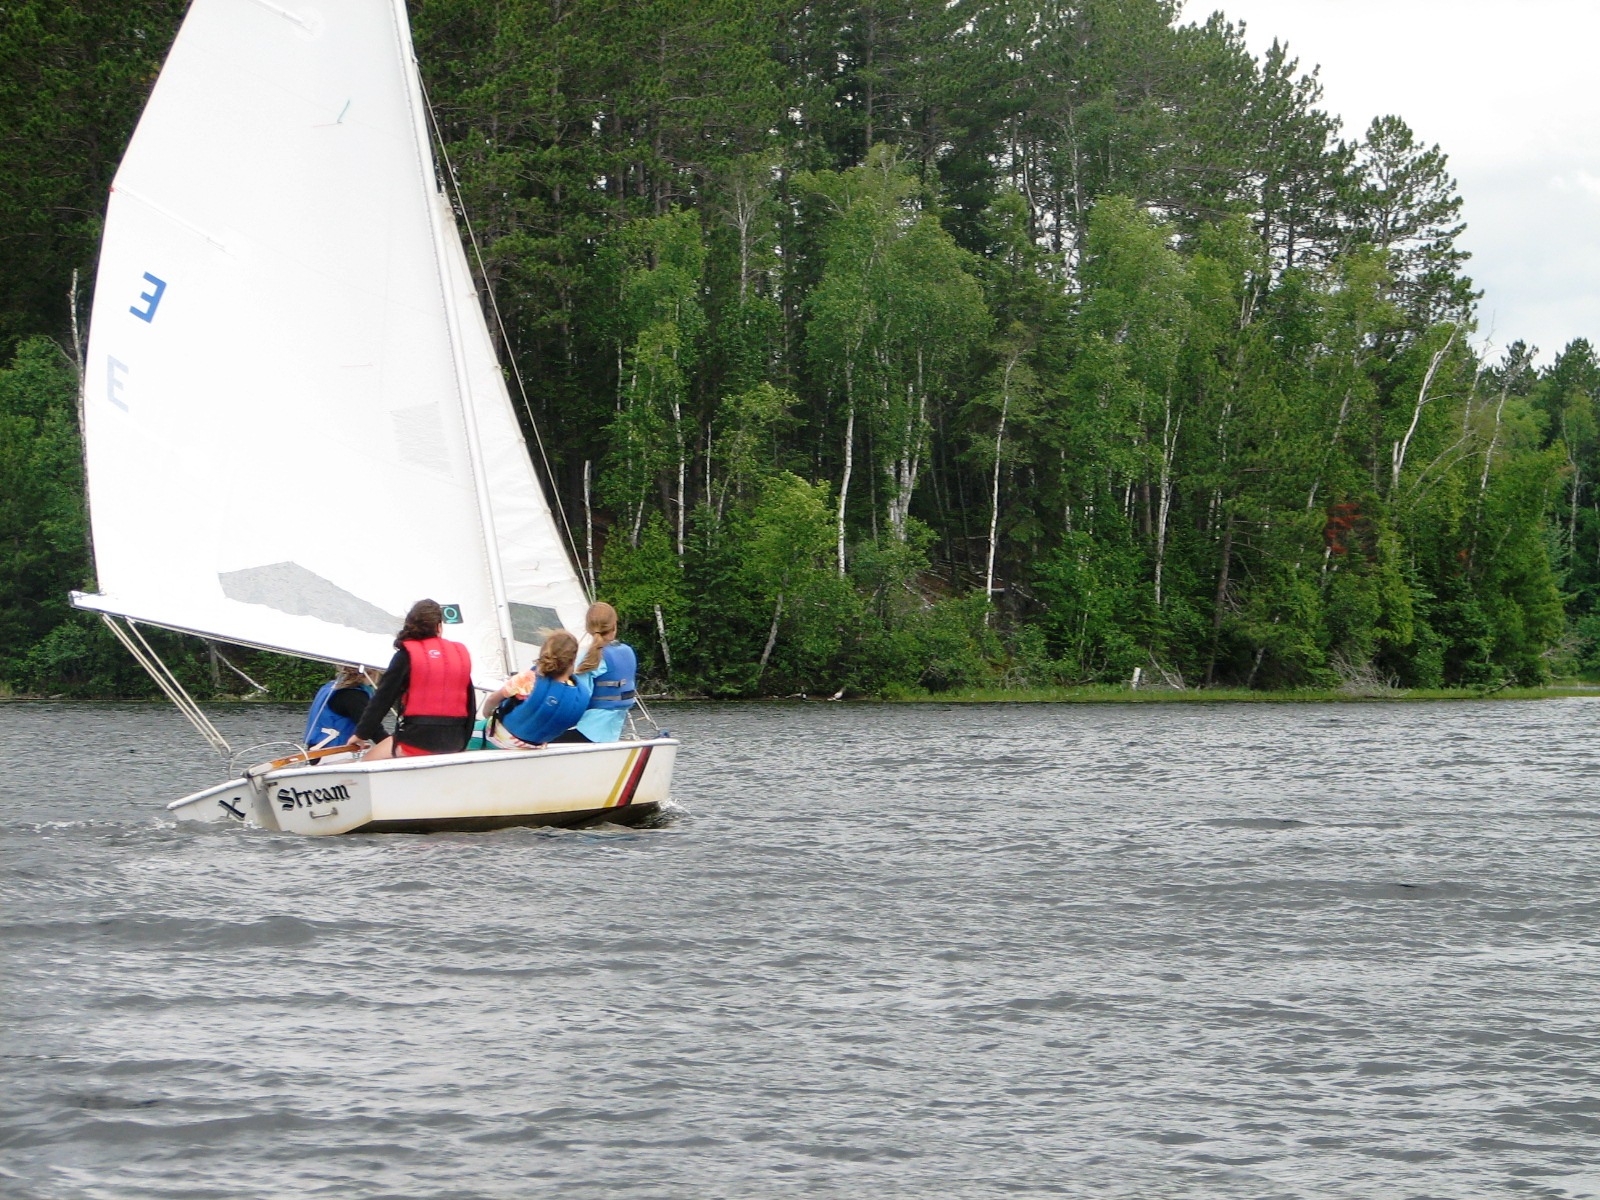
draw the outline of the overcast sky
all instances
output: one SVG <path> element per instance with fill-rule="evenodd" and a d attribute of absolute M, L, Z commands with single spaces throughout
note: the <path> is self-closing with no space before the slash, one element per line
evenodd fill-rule
<path fill-rule="evenodd" d="M 1303 74 L 1320 65 L 1324 109 L 1343 119 L 1346 139 L 1359 138 L 1374 116 L 1391 113 L 1403 118 L 1422 142 L 1439 144 L 1460 187 L 1468 228 L 1458 244 L 1473 254 L 1466 268 L 1480 290 L 1478 341 L 1497 353 L 1517 337 L 1538 346 L 1545 365 L 1575 336 L 1600 346 L 1600 85 L 1595 82 L 1600 51 L 1600 0 L 1185 0 L 1183 20 L 1200 22 L 1216 9 L 1247 27 L 1246 42 L 1258 59 L 1275 37 L 1287 43 Z"/>

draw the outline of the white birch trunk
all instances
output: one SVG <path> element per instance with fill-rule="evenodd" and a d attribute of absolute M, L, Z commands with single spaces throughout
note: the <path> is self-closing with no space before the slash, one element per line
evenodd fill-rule
<path fill-rule="evenodd" d="M 1493 454 L 1496 450 L 1502 415 L 1509 391 L 1509 380 L 1503 386 L 1496 407 L 1490 442 L 1485 451 L 1484 462 L 1480 478 L 1479 503 L 1487 488 Z"/>
<path fill-rule="evenodd" d="M 1351 400 L 1351 389 L 1347 387 L 1342 400 L 1335 427 L 1330 438 L 1329 457 L 1336 452 L 1343 425 L 1347 418 Z M 1316 497 L 1320 484 L 1320 474 L 1314 478 L 1305 508 L 1309 512 L 1314 508 Z"/>
<path fill-rule="evenodd" d="M 597 578 L 594 555 L 594 526 L 592 504 L 592 461 L 585 458 L 583 472 L 583 494 L 586 532 L 585 559 L 589 590 L 592 597 L 597 587 Z"/>
<path fill-rule="evenodd" d="M 758 664 L 753 683 L 759 681 L 769 660 L 778 635 L 784 600 L 784 594 L 780 591 L 776 599 L 775 609 L 766 643 Z"/>
<path fill-rule="evenodd" d="M 671 667 L 670 650 L 665 627 L 663 613 L 660 604 L 654 604 L 654 615 L 665 668 L 668 674 L 671 675 Z"/>
<path fill-rule="evenodd" d="M 1170 393 L 1166 397 L 1165 405 L 1161 467 L 1159 479 L 1160 491 L 1157 504 L 1158 512 L 1156 528 L 1156 558 L 1154 576 L 1154 596 L 1157 609 L 1162 608 L 1162 589 L 1166 533 L 1171 507 L 1171 472 L 1181 420 L 1181 413 L 1173 418 Z"/>
<path fill-rule="evenodd" d="M 905 447 L 896 463 L 895 472 L 896 494 L 890 498 L 889 520 L 893 536 L 902 543 L 906 540 L 909 508 L 920 471 L 920 452 L 926 418 L 926 395 L 918 394 L 914 407 L 908 414 L 904 435 Z"/>
<path fill-rule="evenodd" d="M 1395 444 L 1392 454 L 1392 468 L 1390 488 L 1391 496 L 1396 489 L 1409 445 L 1419 423 L 1421 413 L 1429 398 L 1428 391 L 1439 365 L 1453 343 L 1459 328 L 1455 327 L 1444 346 L 1433 355 L 1421 386 L 1409 427 L 1404 437 Z"/>
<path fill-rule="evenodd" d="M 839 576 L 843 578 L 846 572 L 845 543 L 845 524 L 847 500 L 853 468 L 853 440 L 856 417 L 850 367 L 846 366 L 847 422 L 844 440 L 844 460 L 837 514 L 837 561 Z"/>
<path fill-rule="evenodd" d="M 991 514 L 986 572 L 985 597 L 992 600 L 994 592 L 994 567 L 997 549 L 998 504 L 1001 474 L 1003 443 L 1009 408 L 1009 384 L 1016 360 L 1014 356 L 1007 364 L 1002 383 L 1002 409 L 996 437 L 994 470 L 991 493 Z"/>
<path fill-rule="evenodd" d="M 681 401 L 675 397 L 672 402 L 672 408 L 677 459 L 676 534 L 676 552 L 681 563 L 685 551 L 686 490 L 687 459 L 682 428 Z"/>

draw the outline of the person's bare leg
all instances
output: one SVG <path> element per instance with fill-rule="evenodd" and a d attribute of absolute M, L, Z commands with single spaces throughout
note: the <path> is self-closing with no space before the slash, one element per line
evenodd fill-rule
<path fill-rule="evenodd" d="M 363 757 L 363 761 L 374 761 L 394 758 L 394 744 L 392 736 L 383 739 L 368 749 Z"/>

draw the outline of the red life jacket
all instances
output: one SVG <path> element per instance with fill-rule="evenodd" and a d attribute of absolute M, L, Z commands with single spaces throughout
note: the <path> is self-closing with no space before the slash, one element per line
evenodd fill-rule
<path fill-rule="evenodd" d="M 438 637 L 403 642 L 410 659 L 410 678 L 403 708 L 404 715 L 466 718 L 471 715 L 467 697 L 471 668 L 469 651 L 463 644 Z"/>

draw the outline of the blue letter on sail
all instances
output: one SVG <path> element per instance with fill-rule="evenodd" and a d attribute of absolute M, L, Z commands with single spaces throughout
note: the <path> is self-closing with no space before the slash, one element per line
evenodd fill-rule
<path fill-rule="evenodd" d="M 119 372 L 126 373 L 128 369 L 126 365 L 108 355 L 107 360 L 107 397 L 111 402 L 124 411 L 129 411 L 127 403 L 118 396 L 123 381 L 119 376 Z"/>
<path fill-rule="evenodd" d="M 142 277 L 153 285 L 153 291 L 141 293 L 138 299 L 147 302 L 147 308 L 141 309 L 136 306 L 130 306 L 129 312 L 146 322 L 151 323 L 166 287 L 166 282 L 147 272 Z"/>

